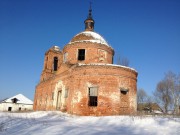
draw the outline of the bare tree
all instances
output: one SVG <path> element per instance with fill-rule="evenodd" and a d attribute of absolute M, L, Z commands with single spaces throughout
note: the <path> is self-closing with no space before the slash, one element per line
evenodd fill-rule
<path fill-rule="evenodd" d="M 153 96 L 147 96 L 147 101 L 146 99 L 147 104 L 147 108 L 148 107 L 150 112 L 154 111 L 152 110 L 152 106 L 154 102 L 153 98 L 151 97 Z"/>
<path fill-rule="evenodd" d="M 137 107 L 138 111 L 143 111 L 143 110 L 147 112 L 150 112 L 151 114 L 152 110 L 153 101 L 152 97 L 148 95 L 144 89 L 140 88 L 141 89 L 138 89 L 137 93 L 137 97 L 138 109 Z"/>
<path fill-rule="evenodd" d="M 163 81 L 160 81 L 157 85 L 156 89 L 154 93 L 155 98 L 157 102 L 161 104 L 162 107 L 163 105 L 164 112 L 167 113 L 169 106 L 171 102 L 170 91 L 169 93 L 167 82 L 165 80 L 161 80 Z"/>
<path fill-rule="evenodd" d="M 180 112 L 179 113 L 180 99 L 180 74 L 178 75 L 176 75 L 175 82 L 174 90 L 173 88 L 171 92 L 172 92 L 172 95 L 174 99 L 173 101 L 174 107 L 174 113 L 179 114 Z"/>
<path fill-rule="evenodd" d="M 178 109 L 180 97 L 180 77 L 179 77 L 180 75 L 177 76 L 177 75 L 170 71 L 167 74 L 166 72 L 164 79 L 160 81 L 157 85 L 156 89 L 154 93 L 154 97 L 155 97 L 158 102 L 159 100 L 159 102 L 163 108 L 166 114 L 168 111 L 168 109 L 172 109 L 174 113 L 178 113 L 179 110 Z"/>
<path fill-rule="evenodd" d="M 117 65 L 121 65 L 121 61 L 120 56 L 118 56 L 117 61 Z"/>
<path fill-rule="evenodd" d="M 148 97 L 147 94 L 144 89 L 140 88 L 139 90 L 138 88 L 137 95 L 137 102 L 139 103 L 143 103 L 147 102 Z"/>
<path fill-rule="evenodd" d="M 121 65 L 125 66 L 129 66 L 129 61 L 125 56 L 121 61 Z"/>
<path fill-rule="evenodd" d="M 129 66 L 129 62 L 130 63 L 128 59 L 129 58 L 124 57 L 120 58 L 122 57 L 118 56 L 117 61 L 117 65 L 128 66 Z"/>

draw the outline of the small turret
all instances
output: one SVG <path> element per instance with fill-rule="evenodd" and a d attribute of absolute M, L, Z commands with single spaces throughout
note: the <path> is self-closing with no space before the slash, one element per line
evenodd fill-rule
<path fill-rule="evenodd" d="M 92 17 L 92 15 L 91 2 L 90 4 L 89 13 L 87 18 L 84 22 L 85 24 L 85 31 L 94 31 L 94 23 L 95 23 Z"/>
<path fill-rule="evenodd" d="M 52 47 L 45 53 L 44 66 L 43 71 L 41 75 L 41 79 L 39 80 L 44 81 L 52 77 L 56 72 L 62 63 L 63 59 L 63 57 L 62 52 L 58 46 L 54 46 Z"/>

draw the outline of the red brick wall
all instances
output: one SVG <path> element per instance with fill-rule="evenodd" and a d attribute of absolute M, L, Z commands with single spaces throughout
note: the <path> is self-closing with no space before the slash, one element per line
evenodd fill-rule
<path fill-rule="evenodd" d="M 118 67 L 106 66 L 80 66 L 82 67 L 77 67 L 73 73 L 72 73 L 74 76 L 73 89 L 71 94 L 73 95 L 71 101 L 74 106 L 71 111 L 75 114 L 82 115 L 111 115 L 126 114 L 135 113 L 136 111 L 136 89 L 137 91 L 136 84 L 136 73 L 130 70 L 126 70 L 122 68 Z M 96 107 L 89 107 L 88 104 L 89 99 L 88 94 L 88 87 L 92 87 L 97 85 L 98 89 L 98 106 Z M 121 100 L 122 100 L 121 96 L 120 88 L 126 88 L 130 89 L 126 96 L 127 100 L 127 105 L 122 104 Z M 125 108 L 125 113 L 123 109 L 123 108 Z"/>
<path fill-rule="evenodd" d="M 69 113 L 80 115 L 95 115 L 99 116 L 104 115 L 113 115 L 126 114 L 135 113 L 137 105 L 136 104 L 136 83 L 137 73 L 133 70 L 120 67 L 96 65 L 86 65 L 82 66 L 73 66 L 65 72 L 61 72 L 58 76 L 58 73 L 55 77 L 41 83 L 36 87 L 36 90 L 34 103 L 34 110 L 56 110 L 57 94 L 54 94 L 54 99 L 52 99 L 52 92 L 56 93 L 58 90 L 62 90 L 62 101 L 61 107 L 59 110 L 63 111 L 67 111 Z M 88 88 L 93 86 L 98 87 L 98 107 L 91 107 L 88 105 L 89 99 L 88 92 Z M 120 91 L 120 88 L 125 88 L 129 89 L 129 91 L 124 98 Z M 64 91 L 68 88 L 68 97 L 64 99 Z"/>
<path fill-rule="evenodd" d="M 118 66 L 112 65 L 113 61 L 114 51 L 111 47 L 102 44 L 87 42 L 79 42 L 77 43 L 67 44 L 62 51 L 58 50 L 54 50 L 53 48 L 46 52 L 45 57 L 44 64 L 44 68 L 41 75 L 40 83 L 36 87 L 35 95 L 34 100 L 34 110 L 55 110 L 66 111 L 69 113 L 79 115 L 95 115 L 99 116 L 104 115 L 109 115 L 130 114 L 136 112 L 137 105 L 136 101 L 137 81 L 137 72 L 129 68 Z M 98 87 L 98 105 L 94 107 L 89 106 L 89 87 Z M 81 61 L 78 61 L 78 49 L 85 49 L 85 60 Z M 53 61 L 54 57 L 58 57 L 58 70 L 53 72 Z M 121 89 L 125 89 L 129 91 L 125 94 L 122 94 Z M 65 62 L 63 54 L 67 53 L 67 59 Z M 97 64 L 90 64 L 95 63 Z"/>
<path fill-rule="evenodd" d="M 82 43 L 70 44 L 66 45 L 63 50 L 63 53 L 68 53 L 68 63 L 74 64 L 79 63 L 87 63 L 85 64 L 92 63 L 108 63 L 112 64 L 113 63 L 112 59 L 114 55 L 114 52 L 112 48 L 105 45 L 95 43 L 91 43 L 85 42 L 86 43 Z M 84 49 L 86 50 L 85 59 L 84 61 L 78 61 L 77 56 L 78 58 L 78 49 Z"/>
<path fill-rule="evenodd" d="M 53 76 L 54 74 L 53 67 L 54 57 L 57 57 L 58 59 L 58 66 L 59 68 L 63 61 L 63 55 L 62 51 L 56 51 L 51 48 L 50 50 L 49 50 L 45 53 L 44 64 L 43 70 L 40 81 L 46 80 Z"/>

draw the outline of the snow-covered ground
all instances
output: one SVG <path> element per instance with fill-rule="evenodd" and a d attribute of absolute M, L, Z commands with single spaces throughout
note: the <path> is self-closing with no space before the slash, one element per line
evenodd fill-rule
<path fill-rule="evenodd" d="M 0 112 L 0 135 L 180 135 L 180 118 L 165 117 L 155 116 L 157 117 L 148 116 L 144 117 L 134 116 L 105 116 L 101 117 L 85 116 L 76 116 L 60 113 L 62 112 L 44 112 L 40 112 L 18 113 L 8 113 Z"/>

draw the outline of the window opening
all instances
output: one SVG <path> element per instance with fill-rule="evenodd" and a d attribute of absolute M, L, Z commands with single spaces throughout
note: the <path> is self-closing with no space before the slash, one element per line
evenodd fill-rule
<path fill-rule="evenodd" d="M 113 55 L 112 57 L 112 65 L 114 62 L 113 63 L 114 60 Z"/>
<path fill-rule="evenodd" d="M 8 111 L 12 111 L 12 107 L 8 107 Z"/>
<path fill-rule="evenodd" d="M 12 103 L 17 103 L 18 99 L 16 98 L 11 99 L 12 101 Z"/>
<path fill-rule="evenodd" d="M 89 106 L 97 106 L 98 102 L 98 98 L 97 97 L 98 91 L 97 87 L 90 87 L 89 90 Z"/>
<path fill-rule="evenodd" d="M 120 90 L 121 94 L 126 95 L 127 94 L 129 90 L 124 88 L 121 88 Z"/>
<path fill-rule="evenodd" d="M 56 57 L 54 57 L 54 71 L 57 71 L 58 65 L 58 58 Z"/>
<path fill-rule="evenodd" d="M 78 52 L 78 60 L 83 61 L 81 60 L 85 60 L 85 49 L 79 49 Z"/>

